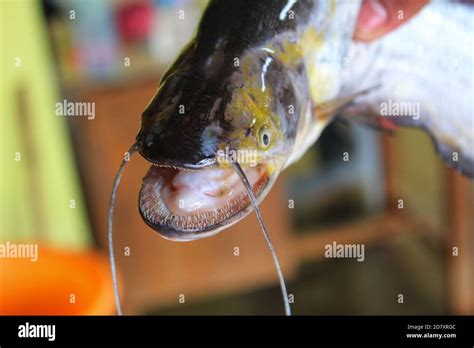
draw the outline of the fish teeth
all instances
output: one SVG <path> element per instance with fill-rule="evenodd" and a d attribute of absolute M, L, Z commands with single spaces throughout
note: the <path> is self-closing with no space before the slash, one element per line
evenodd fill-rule
<path fill-rule="evenodd" d="M 246 192 L 241 193 L 220 208 L 216 208 L 208 211 L 184 216 L 172 214 L 164 203 L 159 194 L 163 186 L 163 180 L 160 179 L 153 182 L 146 190 L 140 194 L 140 206 L 144 217 L 149 221 L 155 225 L 162 226 L 169 226 L 177 230 L 185 232 L 196 232 L 204 227 L 216 225 L 230 218 L 250 206 L 250 201 Z M 253 187 L 254 194 L 257 195 L 263 190 L 269 179 L 258 181 Z"/>
<path fill-rule="evenodd" d="M 152 167 L 153 166 L 160 168 L 169 168 L 182 171 L 190 171 L 190 172 L 202 170 L 206 170 L 206 168 L 193 169 L 191 168 L 181 167 L 170 165 L 160 164 L 152 163 Z"/>

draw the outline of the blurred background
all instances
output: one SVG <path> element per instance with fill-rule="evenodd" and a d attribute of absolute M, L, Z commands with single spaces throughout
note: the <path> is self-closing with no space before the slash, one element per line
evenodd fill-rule
<path fill-rule="evenodd" d="M 202 0 L 4 1 L 0 1 L 0 77 L 1 148 L 0 193 L 1 198 L 0 243 L 34 243 L 39 245 L 38 262 L 16 258 L 0 258 L 0 314 L 115 314 L 106 243 L 107 207 L 115 172 L 139 129 L 141 114 L 156 90 L 160 77 L 193 33 L 207 1 Z M 285 171 L 261 207 L 281 262 L 295 314 L 474 314 L 474 244 L 473 183 L 445 167 L 437 156 L 427 135 L 417 129 L 401 129 L 393 136 L 339 120 L 325 130 L 320 140 L 296 165 Z M 283 314 L 283 309 L 275 269 L 254 215 L 211 238 L 188 243 L 177 243 L 164 240 L 142 222 L 137 206 L 139 188 L 149 164 L 137 155 L 125 171 L 118 194 L 114 220 L 116 253 L 125 314 Z M 365 245 L 365 260 L 325 258 L 324 247 L 332 242 Z M 55 105 L 67 100 L 94 104 L 95 117 L 63 117 L 55 115 Z M 345 152 L 351 154 L 348 163 L 340 160 Z"/>

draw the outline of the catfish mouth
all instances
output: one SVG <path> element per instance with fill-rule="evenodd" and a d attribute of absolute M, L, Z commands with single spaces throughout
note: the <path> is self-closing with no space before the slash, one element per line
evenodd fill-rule
<path fill-rule="evenodd" d="M 232 167 L 227 168 L 209 167 L 197 170 L 152 165 L 145 177 L 144 177 L 139 197 L 139 207 L 140 213 L 146 223 L 164 237 L 171 240 L 184 241 L 207 237 L 217 233 L 222 229 L 238 221 L 251 211 L 251 203 L 244 185 L 238 175 Z M 254 167 L 245 167 L 244 171 L 252 188 L 254 194 L 259 202 L 263 198 L 265 189 L 269 187 L 270 179 L 266 164 L 259 164 Z"/>

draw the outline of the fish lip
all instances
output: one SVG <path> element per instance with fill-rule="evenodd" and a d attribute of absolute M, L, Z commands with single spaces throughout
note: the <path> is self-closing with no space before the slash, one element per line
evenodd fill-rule
<path fill-rule="evenodd" d="M 145 223 L 164 238 L 173 241 L 177 241 L 181 242 L 194 240 L 212 236 L 229 227 L 247 215 L 252 211 L 252 206 L 247 194 L 245 191 L 244 195 L 248 200 L 244 208 L 237 210 L 234 214 L 219 222 L 211 225 L 204 226 L 199 228 L 179 229 L 170 224 L 164 223 L 157 221 L 151 221 L 149 217 L 147 217 L 142 209 L 142 192 L 144 188 L 143 182 L 142 184 L 138 198 L 138 209 L 141 216 Z M 258 189 L 256 195 L 257 201 L 264 198 L 266 190 L 273 184 L 270 175 L 266 174 L 263 178 L 264 182 Z M 163 165 L 155 165 L 159 167 L 166 167 L 180 170 L 183 168 Z"/>
<path fill-rule="evenodd" d="M 147 161 L 157 166 L 168 167 L 172 167 L 177 169 L 192 170 L 196 170 L 203 169 L 207 167 L 215 166 L 217 163 L 217 158 L 215 154 L 209 153 L 207 157 L 201 156 L 203 157 L 195 162 L 185 162 L 175 159 L 167 157 L 163 157 L 156 153 L 150 152 L 142 138 L 143 138 L 141 131 L 136 138 L 136 146 L 140 155 Z"/>
<path fill-rule="evenodd" d="M 196 163 L 185 163 L 172 160 L 156 160 L 148 158 L 141 152 L 140 153 L 147 161 L 156 166 L 163 167 L 169 167 L 177 169 L 190 170 L 200 170 L 208 168 L 217 165 L 217 157 L 205 158 Z"/>
<path fill-rule="evenodd" d="M 240 217 L 246 215 L 252 206 L 250 205 L 238 212 L 234 215 L 216 224 L 197 229 L 193 229 L 183 230 L 175 228 L 173 226 L 165 224 L 153 223 L 144 216 L 143 211 L 139 208 L 140 215 L 146 224 L 163 237 L 168 240 L 181 242 L 194 240 L 212 236 L 218 233 L 223 229 L 228 227 L 240 220 Z"/>

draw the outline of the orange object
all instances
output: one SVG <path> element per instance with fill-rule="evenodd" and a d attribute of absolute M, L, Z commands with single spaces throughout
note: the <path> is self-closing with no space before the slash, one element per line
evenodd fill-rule
<path fill-rule="evenodd" d="M 28 258 L 0 258 L 0 315 L 106 315 L 115 314 L 112 282 L 108 260 L 104 255 L 92 251 L 78 252 L 59 250 L 44 246 L 38 246 L 38 258 L 36 262 Z"/>

